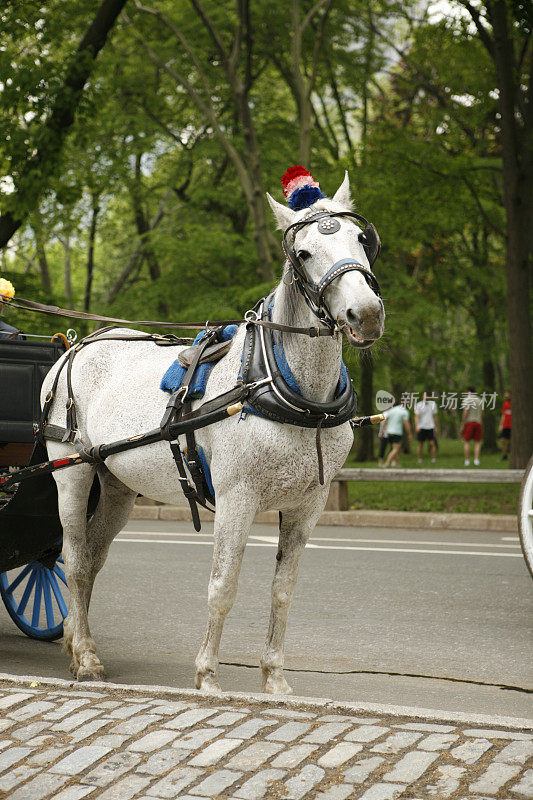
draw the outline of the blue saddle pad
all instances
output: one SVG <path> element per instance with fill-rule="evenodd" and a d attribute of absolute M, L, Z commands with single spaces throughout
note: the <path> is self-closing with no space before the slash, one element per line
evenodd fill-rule
<path fill-rule="evenodd" d="M 203 397 L 206 391 L 207 383 L 210 373 L 216 362 L 207 362 L 198 367 L 192 380 L 188 397 L 191 399 L 199 399 Z M 160 384 L 160 389 L 171 394 L 178 390 L 187 370 L 176 359 L 165 372 Z M 237 330 L 238 325 L 229 325 L 224 328 L 222 335 L 222 341 L 228 341 L 233 338 Z M 194 344 L 198 344 L 202 340 L 207 331 L 201 331 L 194 340 Z"/>

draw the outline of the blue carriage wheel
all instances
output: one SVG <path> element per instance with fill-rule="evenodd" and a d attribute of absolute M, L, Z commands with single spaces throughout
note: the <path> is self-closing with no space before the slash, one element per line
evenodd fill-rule
<path fill-rule="evenodd" d="M 67 586 L 63 568 L 63 560 L 60 556 L 51 570 L 38 562 L 33 562 L 16 570 L 0 573 L 0 593 L 9 614 L 19 629 L 32 638 L 51 641 L 60 638 L 63 634 L 63 622 L 67 614 L 67 608 L 63 595 L 63 586 Z"/>

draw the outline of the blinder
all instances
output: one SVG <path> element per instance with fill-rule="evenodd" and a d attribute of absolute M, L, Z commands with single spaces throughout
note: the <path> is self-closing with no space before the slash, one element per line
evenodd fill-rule
<path fill-rule="evenodd" d="M 294 231 L 294 236 L 303 227 L 314 222 L 318 222 L 318 231 L 325 236 L 338 232 L 340 225 L 338 217 L 350 217 L 365 224 L 364 230 L 360 233 L 358 238 L 364 249 L 371 267 L 378 257 L 381 247 L 380 237 L 374 225 L 361 215 L 350 211 L 339 212 L 321 211 L 313 215 L 298 221 L 288 226 L 284 233 L 282 243 L 284 251 L 295 273 L 295 283 L 302 294 L 307 304 L 319 319 L 329 326 L 334 328 L 336 324 L 324 300 L 324 292 L 332 282 L 348 271 L 358 271 L 363 275 L 368 285 L 380 299 L 381 293 L 378 281 L 369 269 L 355 260 L 348 258 L 342 259 L 334 264 L 320 280 L 318 285 L 310 281 L 303 266 L 293 247 L 288 244 L 287 236 L 290 231 Z"/>
<path fill-rule="evenodd" d="M 372 267 L 380 252 L 381 247 L 381 243 L 379 235 L 375 227 L 372 223 L 368 222 L 363 232 L 359 234 L 359 241 L 363 246 L 370 264 Z"/>

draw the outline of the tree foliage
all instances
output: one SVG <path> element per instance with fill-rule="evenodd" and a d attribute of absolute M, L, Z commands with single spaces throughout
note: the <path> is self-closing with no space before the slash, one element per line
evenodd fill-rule
<path fill-rule="evenodd" d="M 65 71 L 100 6 L 93 0 L 76 3 L 10 4 L 3 13 L 5 46 L 0 52 L 0 151 L 2 212 L 25 221 L 3 252 L 2 272 L 14 282 L 20 295 L 132 318 L 207 319 L 239 316 L 273 285 L 281 269 L 280 237 L 265 208 L 265 189 L 282 199 L 278 180 L 288 166 L 300 160 L 309 165 L 326 193 L 333 194 L 348 168 L 356 207 L 376 223 L 384 245 L 376 270 L 385 292 L 388 332 L 373 354 L 373 363 L 362 367 L 352 350 L 345 355 L 353 375 L 369 386 L 400 392 L 461 392 L 472 382 L 482 391 L 502 393 L 509 380 L 508 246 L 509 232 L 500 83 L 501 76 L 485 37 L 492 37 L 497 4 L 456 3 L 438 16 L 418 3 L 397 3 L 392 0 L 292 0 L 288 3 L 198 0 L 184 2 L 129 0 L 114 24 L 112 36 L 91 63 L 70 124 L 61 139 L 51 137 L 53 163 L 32 173 L 36 184 L 30 191 L 26 179 L 58 100 L 69 101 Z M 522 5 L 508 3 L 506 9 L 520 76 L 522 126 L 531 112 L 529 72 L 532 55 L 529 21 Z M 11 316 L 25 328 L 54 329 L 54 323 Z M 488 446 L 495 446 L 495 432 L 488 421 Z M 449 431 L 457 428 L 457 415 L 446 416 Z"/>

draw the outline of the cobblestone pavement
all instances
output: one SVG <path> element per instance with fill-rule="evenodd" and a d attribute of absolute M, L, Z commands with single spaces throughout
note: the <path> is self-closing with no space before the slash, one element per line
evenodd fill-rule
<path fill-rule="evenodd" d="M 397 797 L 416 799 L 486 800 L 494 798 L 521 800 L 533 798 L 533 728 L 510 723 L 496 728 L 464 715 L 439 716 L 433 719 L 406 713 L 372 713 L 340 704 L 296 699 L 291 702 L 259 697 L 205 697 L 197 694 L 121 688 L 99 684 L 69 686 L 68 682 L 36 681 L 0 682 L 0 798 L 15 800 L 93 800 L 147 800 L 225 798 L 244 800 L 316 798 L 320 800 L 390 800 Z"/>

